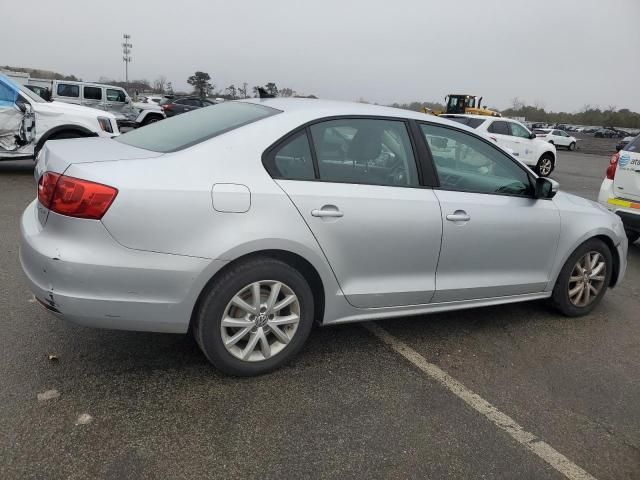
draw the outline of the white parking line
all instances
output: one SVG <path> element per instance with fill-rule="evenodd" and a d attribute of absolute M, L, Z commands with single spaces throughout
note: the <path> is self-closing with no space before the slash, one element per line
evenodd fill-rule
<path fill-rule="evenodd" d="M 534 453 L 567 478 L 573 480 L 597 480 L 593 476 L 571 461 L 544 441 L 540 440 L 533 434 L 525 430 L 509 416 L 501 412 L 495 407 L 478 395 L 474 393 L 437 366 L 429 362 L 417 352 L 401 341 L 390 334 L 382 328 L 373 323 L 366 323 L 362 325 L 398 353 L 488 419 L 495 425 L 506 432 L 519 443 Z"/>

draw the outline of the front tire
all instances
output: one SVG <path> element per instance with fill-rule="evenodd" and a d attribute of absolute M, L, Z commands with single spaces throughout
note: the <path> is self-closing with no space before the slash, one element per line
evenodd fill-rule
<path fill-rule="evenodd" d="M 548 177 L 551 173 L 553 171 L 555 162 L 553 157 L 550 153 L 545 153 L 539 159 L 535 169 L 537 174 L 542 177 Z"/>
<path fill-rule="evenodd" d="M 226 374 L 238 376 L 253 376 L 267 373 L 284 365 L 299 352 L 307 339 L 312 328 L 314 312 L 314 298 L 309 284 L 301 273 L 284 262 L 273 258 L 261 257 L 235 264 L 212 283 L 205 293 L 194 321 L 194 336 L 204 354 L 214 366 Z"/>
<path fill-rule="evenodd" d="M 147 118 L 142 122 L 142 126 L 145 126 L 150 124 L 155 123 L 161 120 L 162 120 L 162 118 L 157 116 L 152 116 Z"/>
<path fill-rule="evenodd" d="M 576 147 L 576 143 L 575 142 L 571 142 L 569 146 L 568 145 L 568 150 L 570 151 L 574 151 Z"/>
<path fill-rule="evenodd" d="M 612 254 L 607 245 L 596 237 L 587 241 L 577 248 L 565 263 L 556 281 L 552 295 L 552 303 L 563 314 L 570 317 L 582 316 L 591 312 L 601 301 L 610 283 L 613 265 Z"/>

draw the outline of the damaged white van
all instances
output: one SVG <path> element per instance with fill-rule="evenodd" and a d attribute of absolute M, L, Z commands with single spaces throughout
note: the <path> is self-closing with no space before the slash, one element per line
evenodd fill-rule
<path fill-rule="evenodd" d="M 115 116 L 107 112 L 91 108 L 59 102 L 48 102 L 29 90 L 15 83 L 0 73 L 0 160 L 34 158 L 47 140 L 65 139 L 94 136 L 111 137 L 119 134 Z"/>

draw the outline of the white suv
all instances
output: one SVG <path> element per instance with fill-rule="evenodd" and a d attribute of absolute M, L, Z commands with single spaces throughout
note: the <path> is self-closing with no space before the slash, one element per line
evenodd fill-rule
<path fill-rule="evenodd" d="M 478 115 L 469 115 L 465 114 L 453 115 L 446 114 L 440 116 L 466 125 L 477 130 L 507 150 L 523 163 L 533 168 L 539 176 L 547 177 L 554 169 L 557 161 L 556 149 L 554 145 L 540 139 L 520 122 L 502 117 L 493 117 Z"/>
<path fill-rule="evenodd" d="M 637 241 L 640 237 L 640 134 L 627 144 L 623 149 L 612 156 L 603 181 L 601 186 L 598 199 L 601 204 L 621 217 L 630 243 Z"/>
<path fill-rule="evenodd" d="M 111 137 L 119 134 L 115 116 L 109 112 L 81 106 L 59 102 L 47 102 L 27 88 L 18 85 L 4 75 L 0 75 L 0 160 L 34 158 L 47 140 L 92 136 Z"/>

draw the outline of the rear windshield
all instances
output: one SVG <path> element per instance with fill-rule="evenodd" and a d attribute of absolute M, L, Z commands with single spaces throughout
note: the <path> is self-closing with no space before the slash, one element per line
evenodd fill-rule
<path fill-rule="evenodd" d="M 481 125 L 481 124 L 485 122 L 485 119 L 474 118 L 468 117 L 448 117 L 448 116 L 444 118 L 460 123 L 474 129 Z"/>
<path fill-rule="evenodd" d="M 225 102 L 220 104 L 202 108 L 151 124 L 116 137 L 116 141 L 136 147 L 163 153 L 178 151 L 242 126 L 276 114 L 281 111 L 266 106 L 239 102 Z"/>
<path fill-rule="evenodd" d="M 624 151 L 639 152 L 640 152 L 640 135 L 638 135 L 626 145 L 623 149 Z"/>

